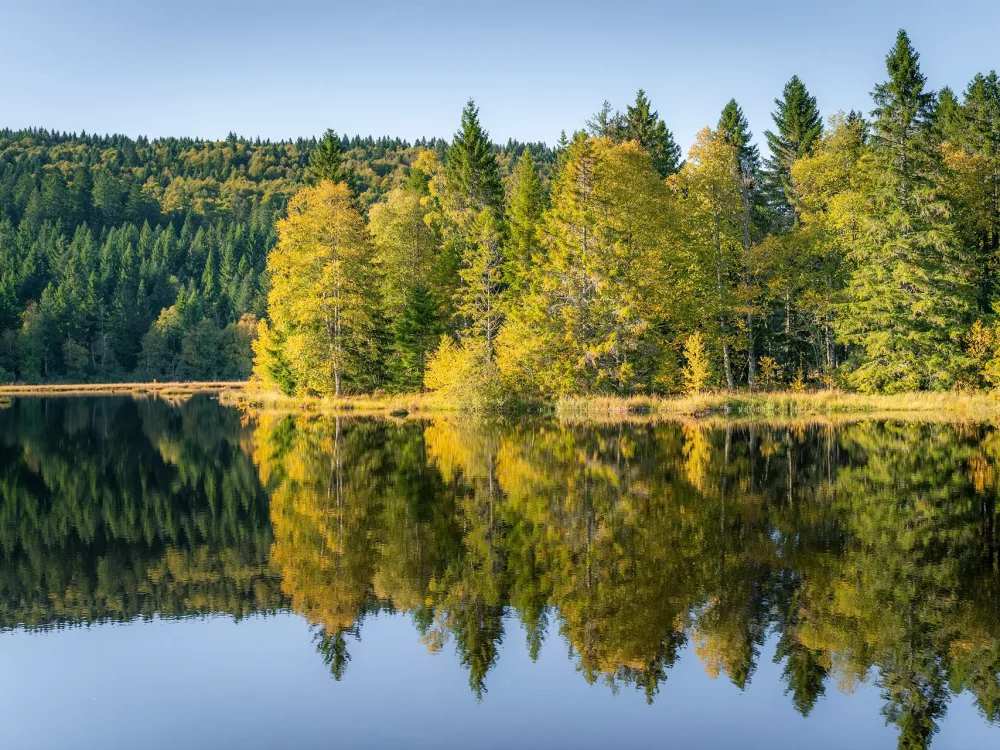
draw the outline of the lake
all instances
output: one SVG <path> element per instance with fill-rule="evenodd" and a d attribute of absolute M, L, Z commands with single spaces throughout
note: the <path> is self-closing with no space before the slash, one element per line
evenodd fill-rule
<path fill-rule="evenodd" d="M 540 419 L 485 425 L 459 418 L 400 421 L 243 414 L 203 396 L 179 404 L 121 398 L 15 399 L 0 411 L 0 744 L 9 748 L 531 747 L 992 748 L 1000 746 L 1000 536 L 998 513 L 1000 431 L 992 426 L 876 421 L 837 424 L 668 423 L 572 424 Z"/>

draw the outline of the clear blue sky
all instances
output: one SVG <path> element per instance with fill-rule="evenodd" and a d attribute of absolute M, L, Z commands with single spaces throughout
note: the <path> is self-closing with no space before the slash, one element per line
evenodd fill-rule
<path fill-rule="evenodd" d="M 483 3 L 431 0 L 334 2 L 179 0 L 160 2 L 105 0 L 6 0 L 0 19 L 0 127 L 41 126 L 60 130 L 222 138 L 229 132 L 275 139 L 315 135 L 330 127 L 349 134 L 451 137 L 466 97 L 474 96 L 492 138 L 555 141 L 561 129 L 578 129 L 606 98 L 622 109 L 643 86 L 686 152 L 698 128 L 715 123 L 726 100 L 737 97 L 758 140 L 769 125 L 772 101 L 795 72 L 818 99 L 824 116 L 840 109 L 870 109 L 869 91 L 885 76 L 884 58 L 900 26 L 910 33 L 932 88 L 950 85 L 960 92 L 974 73 L 1000 67 L 1000 3 L 996 0 L 897 0 L 656 2 L 529 2 Z"/>

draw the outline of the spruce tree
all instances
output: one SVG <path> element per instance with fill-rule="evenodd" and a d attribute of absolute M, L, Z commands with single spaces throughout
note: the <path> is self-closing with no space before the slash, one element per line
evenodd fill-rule
<path fill-rule="evenodd" d="M 938 94 L 937 102 L 934 112 L 934 123 L 937 130 L 937 134 L 940 139 L 957 145 L 961 143 L 963 139 L 965 119 L 963 108 L 950 87 L 943 87 Z"/>
<path fill-rule="evenodd" d="M 983 313 L 989 314 L 996 305 L 1000 275 L 1000 83 L 996 72 L 987 75 L 977 74 L 966 88 L 963 105 L 959 105 L 950 91 L 943 91 L 935 111 L 936 132 L 948 142 L 947 161 L 950 194 L 954 203 L 957 228 L 962 242 L 973 251 L 979 295 L 978 305 Z"/>
<path fill-rule="evenodd" d="M 215 307 L 220 293 L 218 272 L 216 260 L 215 248 L 212 246 L 209 251 L 201 278 L 201 287 L 202 296 L 206 304 L 209 308 L 209 313 L 214 315 L 215 311 Z"/>
<path fill-rule="evenodd" d="M 962 113 L 965 124 L 964 131 L 964 143 L 971 152 L 980 154 L 992 160 L 1000 159 L 1000 80 L 994 70 L 987 75 L 977 74 L 970 83 L 965 93 L 965 101 Z"/>
<path fill-rule="evenodd" d="M 462 335 L 467 338 L 482 339 L 485 343 L 487 356 L 492 360 L 494 340 L 503 320 L 503 293 L 505 288 L 503 274 L 505 265 L 499 223 L 492 210 L 479 211 L 471 228 L 459 275 L 462 283 L 455 296 L 455 305 Z"/>
<path fill-rule="evenodd" d="M 953 385 L 965 362 L 961 343 L 968 323 L 971 293 L 968 267 L 955 246 L 955 236 L 939 186 L 942 164 L 933 122 L 934 95 L 926 89 L 918 55 L 902 29 L 886 60 L 889 79 L 874 89 L 874 122 L 869 163 L 861 165 L 871 176 L 862 194 L 868 205 L 848 256 L 853 265 L 840 326 L 842 338 L 861 355 L 850 377 L 854 386 L 867 391 L 896 391 L 945 388 Z"/>
<path fill-rule="evenodd" d="M 639 88 L 635 103 L 627 108 L 624 118 L 624 140 L 635 140 L 652 156 L 654 167 L 663 178 L 678 172 L 681 162 L 681 149 L 676 143 L 672 134 L 656 111 L 651 109 L 650 103 L 643 90 Z"/>
<path fill-rule="evenodd" d="M 479 111 L 471 97 L 462 112 L 460 128 L 447 151 L 446 170 L 449 193 L 461 209 L 471 209 L 475 211 L 492 210 L 497 217 L 501 215 L 504 195 L 499 172 L 499 166 L 489 140 L 489 135 L 482 127 L 479 121 Z"/>
<path fill-rule="evenodd" d="M 403 390 L 422 390 L 427 358 L 440 336 L 440 323 L 439 304 L 429 286 L 424 283 L 419 283 L 408 290 L 401 312 L 395 322 L 395 339 L 399 357 L 394 363 L 396 386 Z"/>
<path fill-rule="evenodd" d="M 822 133 L 822 122 L 815 97 L 811 96 L 802 82 L 796 75 L 785 84 L 781 99 L 775 99 L 776 110 L 772 114 L 776 131 L 764 131 L 771 155 L 766 164 L 765 174 L 773 200 L 780 201 L 779 211 L 787 215 L 793 200 L 790 169 L 794 162 L 808 153 Z"/>
<path fill-rule="evenodd" d="M 759 171 L 760 165 L 759 149 L 752 142 L 752 135 L 747 121 L 740 107 L 735 99 L 731 99 L 723 109 L 718 124 L 718 130 L 725 141 L 737 149 L 740 169 L 745 173 L 755 173 Z"/>
<path fill-rule="evenodd" d="M 328 129 L 316 145 L 311 155 L 307 174 L 310 180 L 314 183 L 326 180 L 336 183 L 343 182 L 347 184 L 352 193 L 357 193 L 356 175 L 352 167 L 347 166 L 340 138 L 334 130 Z"/>
<path fill-rule="evenodd" d="M 598 138 L 607 138 L 616 142 L 622 142 L 625 128 L 624 118 L 620 113 L 614 111 L 609 101 L 605 100 L 600 110 L 586 122 L 588 132 L 592 136 Z"/>
<path fill-rule="evenodd" d="M 743 310 L 747 364 L 747 381 L 752 390 L 756 381 L 758 328 L 760 324 L 760 296 L 763 289 L 757 277 L 753 248 L 763 237 L 770 223 L 765 208 L 766 200 L 761 187 L 760 158 L 757 146 L 752 143 L 752 136 L 746 119 L 736 100 L 732 98 L 725 107 L 720 117 L 717 131 L 723 142 L 736 149 L 737 161 L 735 178 L 740 196 L 741 209 L 736 220 L 742 247 L 740 267 L 740 294 Z"/>
<path fill-rule="evenodd" d="M 512 288 L 523 292 L 532 259 L 536 253 L 539 245 L 537 232 L 543 209 L 543 190 L 530 149 L 525 148 L 512 176 L 512 188 L 508 213 L 509 239 L 507 253 L 508 260 L 507 281 Z"/>

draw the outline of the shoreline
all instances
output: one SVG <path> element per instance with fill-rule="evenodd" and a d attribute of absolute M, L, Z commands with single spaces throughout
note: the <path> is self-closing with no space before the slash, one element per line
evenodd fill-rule
<path fill-rule="evenodd" d="M 242 381 L 207 381 L 203 382 L 148 382 L 73 384 L 12 385 L 0 385 L 0 398 L 28 397 L 121 396 L 188 397 L 201 393 L 218 395 L 244 390 L 247 384 Z"/>
<path fill-rule="evenodd" d="M 563 421 L 578 422 L 722 421 L 797 420 L 812 418 L 831 420 L 878 418 L 929 421 L 990 421 L 1000 419 L 1000 398 L 990 393 L 963 391 L 906 393 L 890 395 L 873 395 L 831 390 L 798 393 L 786 391 L 755 393 L 708 393 L 691 396 L 589 396 L 567 397 L 548 402 L 528 403 L 502 413 L 508 416 L 553 416 Z M 181 399 L 200 394 L 217 395 L 221 403 L 252 413 L 279 413 L 371 417 L 414 418 L 466 413 L 431 393 L 415 393 L 320 397 L 299 397 L 260 391 L 250 383 L 238 381 L 212 381 L 206 382 L 62 384 L 0 386 L 0 399 L 23 397 L 124 396 Z"/>
<path fill-rule="evenodd" d="M 799 393 L 784 391 L 760 393 L 709 393 L 692 396 L 646 396 L 624 397 L 591 396 L 567 397 L 548 402 L 522 404 L 497 416 L 520 417 L 551 416 L 565 422 L 637 422 L 680 421 L 700 423 L 750 421 L 855 421 L 861 419 L 883 419 L 933 421 L 1000 421 L 1000 398 L 988 393 L 962 391 L 905 393 L 892 395 L 869 395 L 833 390 Z M 430 393 L 419 393 L 332 397 L 297 397 L 265 392 L 233 392 L 220 395 L 220 401 L 252 413 L 290 413 L 337 416 L 420 418 L 447 415 L 471 416 Z"/>

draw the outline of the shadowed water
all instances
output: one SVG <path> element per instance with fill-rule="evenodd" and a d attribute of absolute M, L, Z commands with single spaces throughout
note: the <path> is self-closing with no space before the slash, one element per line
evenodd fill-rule
<path fill-rule="evenodd" d="M 570 425 L 545 420 L 486 426 L 459 419 L 398 422 L 271 416 L 252 419 L 203 397 L 182 404 L 110 399 L 16 399 L 0 414 L 0 735 L 13 747 L 161 747 L 508 746 L 640 747 L 738 744 L 765 747 L 997 747 L 1000 740 L 1000 534 L 996 529 L 1000 433 L 991 426 L 873 422 L 828 426 Z"/>

